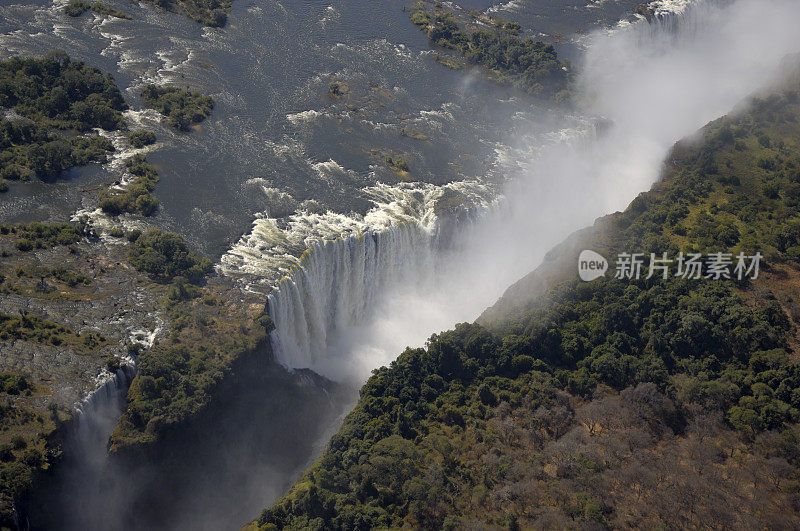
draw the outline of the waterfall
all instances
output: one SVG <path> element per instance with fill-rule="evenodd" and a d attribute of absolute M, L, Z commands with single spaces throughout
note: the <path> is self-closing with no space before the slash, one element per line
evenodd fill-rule
<path fill-rule="evenodd" d="M 75 450 L 81 454 L 87 468 L 96 469 L 102 466 L 107 457 L 107 449 L 108 439 L 116 424 L 122 412 L 124 406 L 126 393 L 136 373 L 135 365 L 131 364 L 125 364 L 120 367 L 111 378 L 107 380 L 83 400 L 76 410 L 74 429 L 68 442 Z"/>
<path fill-rule="evenodd" d="M 690 41 L 702 33 L 710 31 L 719 13 L 731 0 L 704 0 L 700 2 L 685 2 L 680 6 L 654 7 L 655 12 L 653 17 L 645 24 L 636 24 L 633 28 L 640 44 L 644 46 L 651 46 L 661 40 L 672 45 L 677 45 Z"/>
<path fill-rule="evenodd" d="M 63 459 L 58 463 L 51 477 L 34 491 L 33 496 L 21 510 L 20 517 L 21 529 L 33 524 L 33 528 L 86 529 L 83 520 L 97 508 L 92 503 L 112 490 L 106 475 L 109 463 L 107 448 L 109 437 L 116 424 L 125 404 L 125 396 L 136 371 L 134 363 L 126 363 L 111 375 L 107 374 L 102 383 L 76 406 L 73 420 L 65 427 Z"/>
<path fill-rule="evenodd" d="M 320 368 L 320 362 L 327 362 L 330 348 L 343 340 L 341 335 L 366 322 L 382 296 L 391 288 L 429 280 L 435 267 L 435 257 L 438 230 L 408 221 L 383 231 L 370 231 L 365 234 L 316 243 L 303 255 L 299 266 L 268 295 L 268 309 L 276 327 L 272 334 L 273 349 L 279 362 L 290 368 Z"/>
<path fill-rule="evenodd" d="M 221 259 L 218 270 L 243 282 L 244 289 L 265 294 L 267 309 L 276 326 L 270 337 L 276 361 L 290 369 L 309 369 L 334 380 L 360 380 L 403 346 L 422 342 L 402 337 L 393 330 L 391 336 L 376 334 L 376 318 L 384 317 L 384 322 L 398 319 L 391 300 L 393 294 L 433 288 L 438 280 L 442 252 L 451 252 L 462 239 L 463 230 L 497 206 L 498 196 L 496 183 L 474 180 L 451 182 L 440 186 L 424 183 L 377 184 L 361 191 L 375 204 L 365 214 L 299 211 L 285 218 L 258 217 L 251 232 L 242 237 Z M 427 323 L 425 334 L 434 332 Z"/>

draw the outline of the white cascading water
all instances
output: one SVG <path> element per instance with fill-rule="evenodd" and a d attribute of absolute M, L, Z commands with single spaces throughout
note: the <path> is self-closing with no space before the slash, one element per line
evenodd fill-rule
<path fill-rule="evenodd" d="M 109 437 L 117 422 L 124 406 L 125 396 L 136 371 L 133 364 L 124 364 L 76 406 L 72 424 L 66 438 L 64 460 L 59 464 L 58 473 L 63 475 L 67 479 L 63 488 L 75 492 L 86 492 L 85 485 L 92 485 L 92 489 L 102 489 L 100 478 L 107 455 L 106 451 Z M 30 528 L 25 515 L 15 512 L 16 526 L 20 529 Z M 66 528 L 73 528 L 66 522 L 60 522 Z"/>
<path fill-rule="evenodd" d="M 342 343 L 341 334 L 345 334 L 355 324 L 365 322 L 388 286 L 411 283 L 429 278 L 434 266 L 436 232 L 434 228 L 414 223 L 403 223 L 382 232 L 372 231 L 362 235 L 314 244 L 301 260 L 301 265 L 269 295 L 269 312 L 276 326 L 272 339 L 277 360 L 285 365 L 294 368 L 327 366 L 331 346 Z"/>
<path fill-rule="evenodd" d="M 92 464 L 94 469 L 106 459 L 106 447 L 110 436 L 122 412 L 124 405 L 125 396 L 136 373 L 135 365 L 130 364 L 124 364 L 114 374 L 82 401 L 77 408 L 74 426 L 74 431 L 71 436 L 70 444 L 74 444 L 76 449 L 84 454 L 83 461 L 87 460 Z"/>
<path fill-rule="evenodd" d="M 581 78 L 585 108 L 604 117 L 611 124 L 598 139 L 587 130 L 578 141 L 557 142 L 544 147 L 523 180 L 509 184 L 503 209 L 496 209 L 476 226 L 462 232 L 462 245 L 441 254 L 436 220 L 411 221 L 376 232 L 367 227 L 361 234 L 312 245 L 301 264 L 269 294 L 269 310 L 277 326 L 272 339 L 277 359 L 290 368 L 311 368 L 334 379 L 365 378 L 370 370 L 390 361 L 406 345 L 421 344 L 429 335 L 463 320 L 472 320 L 519 277 L 537 266 L 546 251 L 573 231 L 626 204 L 658 178 L 661 162 L 674 142 L 729 111 L 751 93 L 777 78 L 782 57 L 800 50 L 800 37 L 790 21 L 800 17 L 800 3 L 787 0 L 738 0 L 727 2 L 703 2 L 678 14 L 592 36 L 586 41 L 587 55 Z"/>
<path fill-rule="evenodd" d="M 441 223 L 436 211 L 442 198 L 460 197 L 456 217 L 467 227 L 495 206 L 496 192 L 491 184 L 475 181 L 450 183 L 442 186 L 421 183 L 379 184 L 364 190 L 376 206 L 364 215 L 299 212 L 282 220 L 266 217 L 257 219 L 251 232 L 240 240 L 221 260 L 220 268 L 225 274 L 246 274 L 251 289 L 267 292 L 268 309 L 277 329 L 272 333 L 273 352 L 280 363 L 291 369 L 309 368 L 327 377 L 340 381 L 351 379 L 360 380 L 375 367 L 367 352 L 354 356 L 354 348 L 363 344 L 363 334 L 357 334 L 355 329 L 371 321 L 393 287 L 413 285 L 433 291 L 441 248 L 447 248 L 453 242 L 452 224 Z M 395 342 L 377 348 L 393 347 Z"/>

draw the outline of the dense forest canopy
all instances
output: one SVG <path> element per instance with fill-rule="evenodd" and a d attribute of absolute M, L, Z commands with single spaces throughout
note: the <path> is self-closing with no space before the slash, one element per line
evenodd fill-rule
<path fill-rule="evenodd" d="M 116 130 L 124 125 L 122 114 L 127 106 L 113 78 L 70 58 L 63 52 L 55 51 L 42 58 L 14 58 L 0 62 L 0 111 L 4 112 L 0 120 L 0 179 L 7 180 L 27 179 L 34 175 L 43 178 L 52 177 L 65 170 L 94 161 L 105 161 L 107 153 L 114 150 L 110 140 L 93 134 L 84 134 L 94 128 Z"/>
<path fill-rule="evenodd" d="M 129 260 L 136 269 L 147 273 L 159 282 L 169 282 L 178 277 L 182 277 L 191 283 L 199 283 L 212 268 L 212 263 L 208 258 L 202 257 L 189 250 L 181 235 L 161 231 L 157 229 L 151 229 L 146 232 L 135 237 L 129 253 Z"/>

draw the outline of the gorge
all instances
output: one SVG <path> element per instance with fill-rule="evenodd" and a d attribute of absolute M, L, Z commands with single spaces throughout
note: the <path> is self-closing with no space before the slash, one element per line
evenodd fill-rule
<path fill-rule="evenodd" d="M 126 119 L 155 130 L 160 143 L 144 149 L 162 177 L 156 189 L 161 206 L 153 224 L 183 233 L 191 245 L 219 258 L 207 295 L 215 302 L 187 302 L 213 313 L 231 305 L 230 325 L 211 327 L 219 336 L 245 334 L 247 346 L 223 362 L 207 402 L 171 425 L 169 405 L 152 412 L 141 382 L 164 367 L 150 360 L 141 365 L 121 425 L 112 437 L 113 457 L 106 455 L 107 441 L 126 405 L 119 400 L 133 376 L 126 364 L 87 401 L 64 448 L 64 461 L 25 507 L 25 522 L 36 528 L 215 528 L 242 526 L 279 498 L 319 456 L 358 398 L 358 390 L 373 371 L 392 363 L 405 346 L 421 347 L 432 334 L 478 318 L 507 288 L 538 266 L 552 247 L 601 216 L 619 210 L 657 181 L 673 144 L 727 113 L 751 95 L 781 82 L 800 46 L 794 27 L 800 8 L 789 0 L 654 2 L 652 17 L 628 17 L 618 24 L 619 11 L 606 7 L 559 51 L 574 57 L 576 104 L 568 107 L 530 100 L 512 87 L 496 87 L 477 70 L 449 71 L 431 59 L 428 44 L 393 3 L 376 7 L 337 5 L 322 8 L 258 2 L 231 10 L 228 30 L 212 30 L 169 19 L 178 30 L 166 39 L 164 18 L 138 5 L 132 21 L 82 20 L 55 23 L 44 42 L 2 26 L 0 40 L 6 51 L 31 53 L 65 41 L 70 53 L 101 60 L 135 103 L 140 85 L 154 81 L 193 82 L 216 96 L 215 116 L 187 135 L 172 131 L 147 111 L 126 111 Z M 14 221 L 44 212 L 28 209 L 35 194 L 14 191 L 0 206 L 3 220 Z M 41 29 L 51 15 L 48 5 L 29 18 L 26 9 L 8 9 L 7 24 Z M 132 216 L 113 222 L 80 200 L 102 232 L 117 224 L 128 231 L 144 225 Z M 302 34 L 298 27 L 310 31 L 309 52 L 282 50 L 273 39 Z M 411 178 L 403 177 L 383 161 L 399 154 L 407 157 Z M 328 97 L 328 80 L 347 79 L 350 88 L 341 100 Z M 278 65 L 295 64 L 285 80 L 250 65 Z M 578 23 L 559 12 L 548 21 L 552 28 Z M 261 43 L 263 21 L 282 26 Z M 182 318 L 178 301 L 165 312 L 172 323 Z M 136 30 L 153 33 L 150 44 L 130 38 Z M 54 202 L 46 214 L 73 215 Z M 156 338 L 175 352 L 179 341 Z M 135 426 L 140 404 L 148 419 Z M 359 9 L 369 12 L 366 20 L 354 23 Z M 266 333 L 249 322 L 266 323 Z M 86 171 L 114 173 L 107 167 Z"/>

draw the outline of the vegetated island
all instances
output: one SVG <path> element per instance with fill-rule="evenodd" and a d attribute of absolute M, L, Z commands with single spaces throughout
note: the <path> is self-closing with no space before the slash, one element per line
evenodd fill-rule
<path fill-rule="evenodd" d="M 227 21 L 227 15 L 233 7 L 233 0 L 144 0 L 166 10 L 176 12 L 180 8 L 187 16 L 201 24 L 212 27 L 223 27 Z"/>
<path fill-rule="evenodd" d="M 232 8 L 233 0 L 144 0 L 163 9 L 174 12 L 183 11 L 187 16 L 201 24 L 211 27 L 223 27 L 227 21 L 227 15 Z M 91 2 L 86 0 L 71 0 L 64 8 L 65 14 L 72 17 L 78 17 L 89 11 L 102 16 L 110 16 L 123 19 L 131 19 L 130 15 L 120 10 L 116 10 L 100 1 Z"/>
<path fill-rule="evenodd" d="M 114 150 L 110 140 L 89 132 L 93 128 L 116 130 L 124 126 L 122 112 L 128 108 L 112 77 L 77 61 L 72 61 L 63 51 L 54 51 L 41 58 L 14 58 L 0 62 L 0 175 L 0 191 L 8 190 L 9 181 L 29 180 L 34 176 L 44 179 L 56 178 L 60 172 L 92 162 L 105 162 L 108 154 Z"/>
<path fill-rule="evenodd" d="M 100 2 L 89 2 L 85 0 L 71 0 L 64 8 L 65 14 L 71 17 L 78 17 L 89 11 L 101 16 L 109 16 L 124 19 L 132 19 L 129 15 L 122 11 L 114 9 Z"/>
<path fill-rule="evenodd" d="M 144 129 L 138 129 L 140 130 L 135 130 L 128 133 L 128 139 L 131 145 L 135 148 L 142 148 L 148 145 L 154 144 L 156 140 L 156 136 L 154 132 Z"/>
<path fill-rule="evenodd" d="M 189 251 L 179 235 L 152 230 L 137 237 L 129 249 L 129 261 L 137 269 L 148 274 L 157 282 L 170 285 L 165 309 L 170 323 L 169 330 L 152 349 L 142 352 L 137 363 L 138 372 L 128 393 L 128 405 L 111 438 L 111 451 L 117 452 L 152 443 L 158 440 L 165 431 L 200 414 L 209 404 L 216 388 L 231 371 L 231 364 L 249 352 L 253 352 L 267 344 L 268 334 L 274 327 L 270 318 L 261 309 L 256 315 L 251 313 L 245 297 L 236 291 L 237 303 L 228 302 L 220 286 L 205 285 L 205 279 L 212 266 L 212 262 Z"/>
<path fill-rule="evenodd" d="M 150 84 L 141 89 L 141 94 L 148 106 L 156 110 L 167 118 L 170 125 L 181 131 L 189 131 L 192 126 L 201 122 L 211 114 L 214 106 L 214 99 L 200 93 L 176 87 L 161 87 Z"/>
<path fill-rule="evenodd" d="M 570 76 L 567 63 L 561 61 L 552 45 L 530 39 L 523 39 L 519 36 L 520 24 L 493 20 L 490 27 L 478 25 L 476 19 L 470 24 L 463 24 L 457 16 L 437 3 L 432 8 L 421 2 L 417 2 L 410 16 L 411 21 L 425 32 L 433 45 L 456 50 L 469 63 L 483 66 L 496 74 L 499 81 L 514 83 L 530 93 L 541 96 L 550 96 L 557 102 L 564 101 L 569 97 L 568 84 Z M 437 61 L 451 68 L 461 68 L 457 60 L 437 56 Z"/>
<path fill-rule="evenodd" d="M 99 195 L 99 205 L 102 211 L 108 215 L 115 216 L 126 213 L 140 214 L 147 217 L 153 214 L 158 207 L 158 201 L 152 193 L 159 178 L 157 171 L 153 166 L 147 163 L 144 155 L 138 154 L 128 158 L 125 162 L 126 169 L 133 177 L 132 181 L 122 190 L 112 188 L 101 191 Z"/>
<path fill-rule="evenodd" d="M 800 317 L 800 93 L 796 82 L 790 90 L 752 100 L 750 110 L 715 121 L 702 129 L 702 140 L 675 144 L 662 181 L 635 199 L 626 211 L 602 218 L 591 228 L 580 231 L 548 255 L 543 266 L 513 287 L 477 322 L 432 336 L 426 348 L 407 349 L 389 366 L 376 370 L 361 391 L 360 400 L 320 458 L 284 496 L 249 526 L 262 529 L 481 528 L 671 527 L 678 520 L 686 526 L 725 528 L 800 527 L 796 498 L 800 488 L 800 370 L 796 332 Z M 624 252 L 646 252 L 645 273 L 651 253 L 726 252 L 764 255 L 756 280 L 689 280 L 673 276 L 620 280 L 608 277 L 588 283 L 576 279 L 577 256 L 581 249 L 595 249 L 608 258 Z"/>

